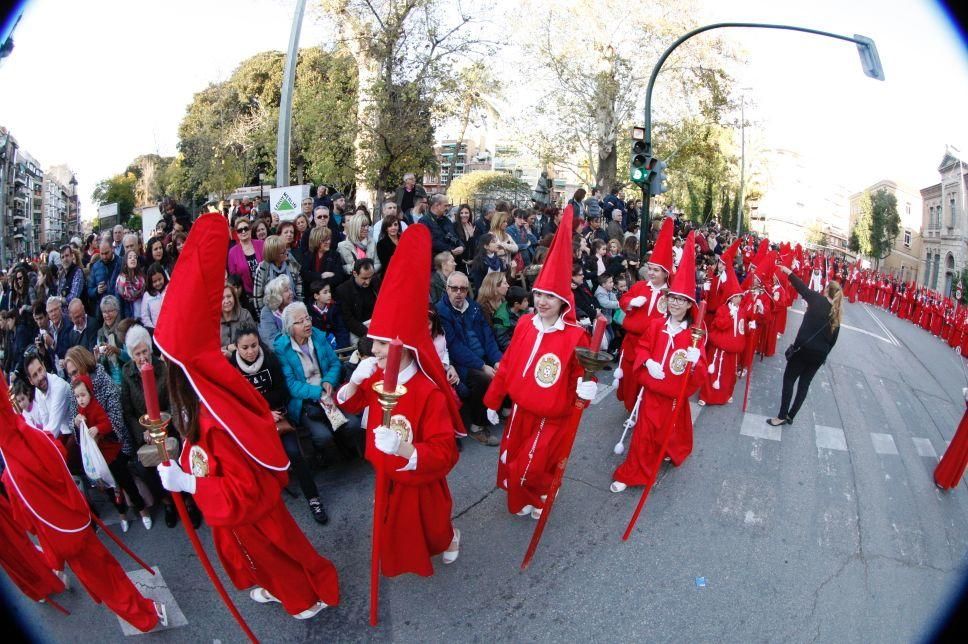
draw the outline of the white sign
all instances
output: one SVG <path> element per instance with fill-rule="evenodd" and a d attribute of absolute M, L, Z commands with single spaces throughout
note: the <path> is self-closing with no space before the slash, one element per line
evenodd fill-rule
<path fill-rule="evenodd" d="M 142 239 L 146 242 L 151 236 L 162 217 L 159 206 L 154 206 L 152 207 L 146 207 L 141 209 L 142 223 Z"/>
<path fill-rule="evenodd" d="M 289 221 L 295 219 L 296 216 L 302 212 L 301 205 L 302 200 L 310 197 L 310 184 L 271 188 L 269 199 L 270 212 L 278 214 L 280 221 Z"/>
<path fill-rule="evenodd" d="M 110 203 L 98 207 L 98 217 L 102 219 L 109 217 L 117 217 L 119 210 L 117 203 Z"/>

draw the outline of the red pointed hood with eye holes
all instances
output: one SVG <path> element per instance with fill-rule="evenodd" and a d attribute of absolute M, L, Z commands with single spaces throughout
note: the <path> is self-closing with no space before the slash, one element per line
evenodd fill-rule
<path fill-rule="evenodd" d="M 565 305 L 563 313 L 565 322 L 573 325 L 577 323 L 574 299 L 571 283 L 573 260 L 572 243 L 573 217 L 569 209 L 573 209 L 572 204 L 568 204 L 554 237 L 545 261 L 534 283 L 533 290 L 542 292 L 553 296 L 563 301 Z"/>
<path fill-rule="evenodd" d="M 668 276 L 672 277 L 673 269 L 673 247 L 674 219 L 671 217 L 666 217 L 663 222 L 658 235 L 657 235 L 654 247 L 647 263 L 659 266 L 665 270 Z"/>

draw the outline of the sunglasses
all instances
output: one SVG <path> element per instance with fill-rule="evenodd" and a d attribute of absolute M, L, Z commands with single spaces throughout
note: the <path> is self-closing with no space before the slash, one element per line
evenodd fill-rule
<path fill-rule="evenodd" d="M 250 227 L 246 226 L 243 226 L 236 229 L 238 233 L 246 233 L 250 231 Z"/>
<path fill-rule="evenodd" d="M 447 289 L 453 292 L 461 292 L 465 293 L 469 291 L 469 287 L 465 286 L 448 286 Z"/>

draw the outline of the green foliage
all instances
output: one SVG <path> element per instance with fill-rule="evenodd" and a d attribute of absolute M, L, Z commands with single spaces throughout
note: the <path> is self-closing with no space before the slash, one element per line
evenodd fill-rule
<path fill-rule="evenodd" d="M 821 223 L 815 220 L 808 228 L 806 232 L 806 241 L 814 244 L 823 246 L 827 245 L 827 235 Z"/>
<path fill-rule="evenodd" d="M 453 204 L 469 203 L 475 200 L 484 199 L 488 200 L 505 199 L 514 202 L 518 201 L 521 194 L 530 195 L 530 188 L 527 183 L 506 173 L 494 171 L 475 171 L 456 178 L 451 184 L 447 192 L 448 197 Z"/>
<path fill-rule="evenodd" d="M 131 172 L 126 172 L 99 182 L 92 193 L 92 200 L 99 205 L 118 203 L 119 218 L 123 222 L 132 215 L 135 204 L 135 186 L 138 180 L 137 176 Z"/>
<path fill-rule="evenodd" d="M 133 215 L 127 220 L 126 227 L 134 231 L 141 231 L 143 223 L 142 216 L 140 215 Z"/>
<path fill-rule="evenodd" d="M 876 265 L 890 254 L 900 229 L 900 216 L 897 210 L 896 196 L 882 189 L 874 193 L 867 192 L 862 196 L 860 213 L 850 234 L 849 246 L 852 251 L 857 252 L 874 259 Z"/>

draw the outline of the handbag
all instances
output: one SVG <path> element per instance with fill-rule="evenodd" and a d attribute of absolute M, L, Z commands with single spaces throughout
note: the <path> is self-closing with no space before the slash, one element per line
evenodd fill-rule
<path fill-rule="evenodd" d="M 162 460 L 157 447 L 151 442 L 141 446 L 137 451 L 137 457 L 142 466 L 147 468 L 156 467 L 161 464 Z M 165 447 L 169 457 L 176 458 L 179 445 L 178 439 L 170 436 L 165 438 Z"/>
<path fill-rule="evenodd" d="M 796 352 L 800 350 L 801 346 L 798 346 L 794 343 L 787 347 L 784 353 L 787 360 L 789 361 Z M 811 341 L 822 331 L 824 327 L 821 327 L 804 343 L 807 344 Z"/>

